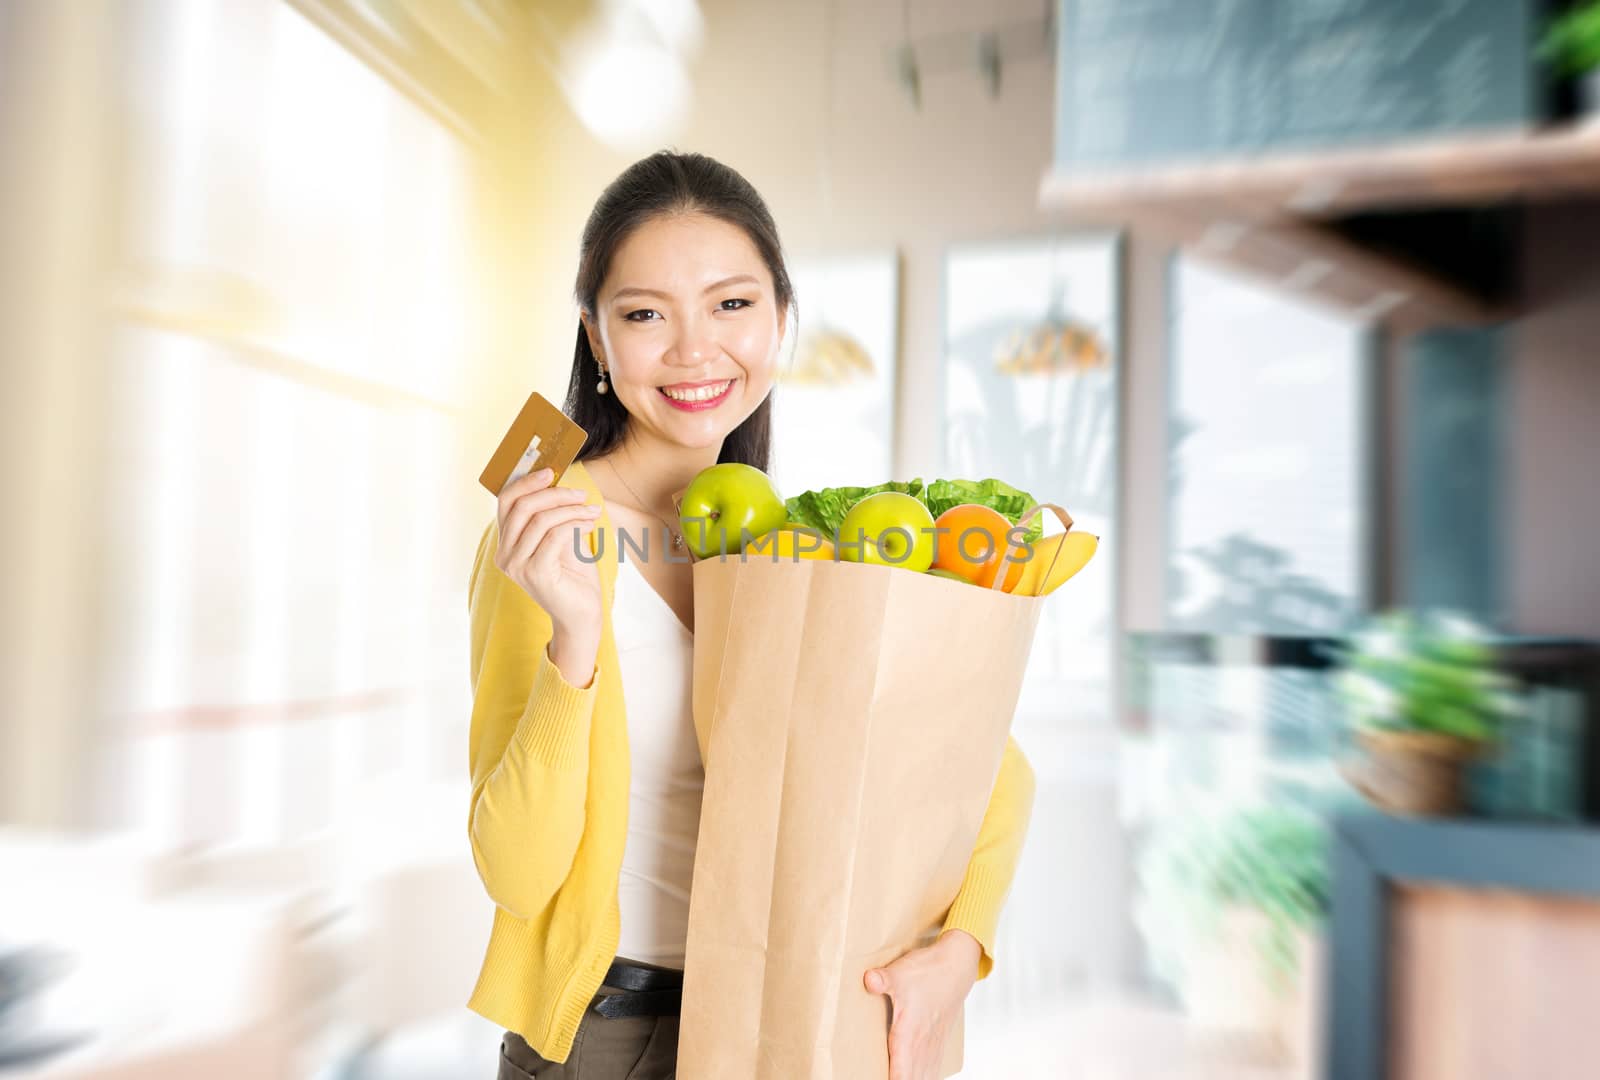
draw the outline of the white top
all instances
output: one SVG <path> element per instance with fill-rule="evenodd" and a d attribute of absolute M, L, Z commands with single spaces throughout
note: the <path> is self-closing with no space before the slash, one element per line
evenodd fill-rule
<path fill-rule="evenodd" d="M 619 882 L 620 934 L 618 957 L 681 969 L 684 965 L 689 897 L 698 833 L 704 774 L 692 718 L 692 633 L 646 580 L 633 560 L 622 558 L 615 581 L 612 620 L 624 697 L 631 761 L 627 835 Z"/>

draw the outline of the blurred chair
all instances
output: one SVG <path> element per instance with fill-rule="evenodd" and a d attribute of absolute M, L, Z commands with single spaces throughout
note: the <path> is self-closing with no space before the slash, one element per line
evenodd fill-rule
<path fill-rule="evenodd" d="M 298 941 L 310 909 L 302 893 L 183 884 L 183 858 L 125 837 L 82 837 L 9 832 L 0 837 L 0 879 L 25 883 L 0 895 L 0 921 L 13 945 L 21 942 L 61 950 L 72 969 L 44 992 L 29 1018 L 42 1037 L 54 1033 L 86 1036 L 76 1048 L 14 1075 L 22 1080 L 183 1080 L 224 1076 L 278 1080 L 295 1075 L 293 1063 L 302 1024 Z"/>

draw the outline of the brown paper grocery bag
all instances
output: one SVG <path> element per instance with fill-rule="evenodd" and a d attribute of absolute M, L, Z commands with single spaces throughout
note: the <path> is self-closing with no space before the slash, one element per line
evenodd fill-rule
<path fill-rule="evenodd" d="M 704 798 L 690 905 L 678 1071 L 687 1080 L 883 1080 L 887 1075 L 888 998 L 865 991 L 863 973 L 935 938 L 961 883 L 998 772 L 1041 602 L 892 567 L 828 561 L 775 561 L 733 557 L 696 564 L 693 712 L 705 766 Z M 962 1049 L 958 1019 L 940 1076 L 960 1071 Z"/>

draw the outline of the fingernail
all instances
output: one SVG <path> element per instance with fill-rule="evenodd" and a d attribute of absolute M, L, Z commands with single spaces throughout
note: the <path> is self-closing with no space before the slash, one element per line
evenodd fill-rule
<path fill-rule="evenodd" d="M 534 474 L 536 478 L 542 481 L 549 481 L 553 475 L 553 470 L 549 468 L 545 468 L 538 470 Z"/>

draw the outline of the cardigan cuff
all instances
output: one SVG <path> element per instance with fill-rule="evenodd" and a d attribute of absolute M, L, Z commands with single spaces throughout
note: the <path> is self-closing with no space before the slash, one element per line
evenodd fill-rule
<path fill-rule="evenodd" d="M 587 687 L 577 688 L 568 683 L 548 655 L 548 649 L 539 649 L 539 660 L 527 705 L 517 727 L 515 737 L 522 750 L 554 770 L 577 770 L 586 768 L 591 721 L 599 682 L 599 669 L 597 664 Z"/>
<path fill-rule="evenodd" d="M 976 863 L 969 866 L 964 882 L 945 919 L 940 935 L 952 929 L 960 929 L 972 935 L 981 947 L 977 978 L 981 980 L 987 977 L 993 967 L 993 948 L 999 916 L 1008 886 L 980 864 Z"/>

